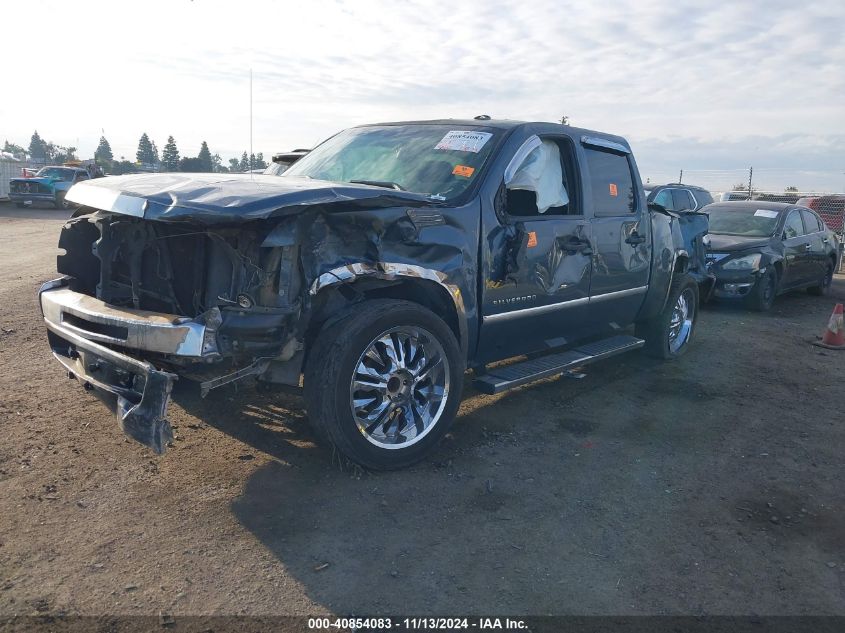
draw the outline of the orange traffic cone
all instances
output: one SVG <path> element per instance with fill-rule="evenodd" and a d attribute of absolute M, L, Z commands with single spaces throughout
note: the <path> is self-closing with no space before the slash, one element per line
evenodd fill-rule
<path fill-rule="evenodd" d="M 819 345 L 831 349 L 845 349 L 845 325 L 843 322 L 843 304 L 839 303 L 835 307 L 831 316 L 826 330 Z"/>

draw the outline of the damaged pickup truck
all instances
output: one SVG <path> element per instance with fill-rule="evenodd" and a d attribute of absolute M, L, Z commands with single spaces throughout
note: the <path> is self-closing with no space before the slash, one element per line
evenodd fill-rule
<path fill-rule="evenodd" d="M 475 388 L 490 395 L 636 348 L 668 360 L 686 352 L 698 317 L 699 285 L 707 280 L 702 241 L 708 218 L 699 214 L 676 215 L 647 204 L 631 148 L 623 138 L 555 124 L 479 119 L 368 125 L 340 132 L 303 157 L 281 176 L 170 174 L 112 177 L 75 185 L 66 196 L 79 207 L 60 233 L 59 278 L 40 288 L 40 303 L 53 353 L 72 377 L 110 403 L 124 432 L 161 454 L 173 437 L 165 412 L 177 376 L 199 381 L 202 393 L 244 379 L 301 386 L 316 434 L 358 464 L 375 469 L 399 468 L 421 459 L 450 428 L 459 406 L 466 368 L 473 369 Z M 518 362 L 490 364 L 520 355 Z"/>

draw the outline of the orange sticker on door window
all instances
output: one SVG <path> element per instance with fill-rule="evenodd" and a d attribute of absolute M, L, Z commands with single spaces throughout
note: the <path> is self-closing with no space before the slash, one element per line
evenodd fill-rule
<path fill-rule="evenodd" d="M 461 165 L 456 165 L 453 170 L 451 174 L 467 178 L 471 177 L 475 170 L 475 168 L 467 166 Z"/>
<path fill-rule="evenodd" d="M 613 183 L 609 183 L 609 192 L 611 196 L 616 197 L 618 194 L 617 185 Z"/>
<path fill-rule="evenodd" d="M 528 233 L 528 237 L 527 246 L 528 248 L 532 248 L 537 246 L 537 239 L 536 232 L 532 231 Z"/>

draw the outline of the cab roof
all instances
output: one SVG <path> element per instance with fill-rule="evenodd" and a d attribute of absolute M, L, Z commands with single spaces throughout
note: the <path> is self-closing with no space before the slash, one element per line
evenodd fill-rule
<path fill-rule="evenodd" d="M 533 133 L 544 134 L 561 134 L 576 138 L 584 136 L 601 138 L 622 144 L 630 150 L 629 144 L 623 137 L 603 132 L 556 123 L 536 121 L 535 122 L 505 119 L 449 119 L 419 120 L 375 123 L 365 124 L 357 127 L 414 125 L 439 125 L 459 127 L 491 128 L 496 130 L 511 131 L 521 127 L 529 128 Z"/>

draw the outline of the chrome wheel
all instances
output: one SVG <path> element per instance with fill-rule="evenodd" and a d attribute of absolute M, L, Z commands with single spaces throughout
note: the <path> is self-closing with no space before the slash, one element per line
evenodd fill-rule
<path fill-rule="evenodd" d="M 353 415 L 359 430 L 366 439 L 380 448 L 392 449 L 405 448 L 421 440 L 438 422 L 446 405 L 450 382 L 450 370 L 443 347 L 430 332 L 420 327 L 399 326 L 382 333 L 372 341 L 358 359 L 350 385 L 350 402 Z"/>
<path fill-rule="evenodd" d="M 688 341 L 692 332 L 694 318 L 695 316 L 695 295 L 692 289 L 688 288 L 679 295 L 670 318 L 668 338 L 669 349 L 673 354 L 679 351 Z"/>

